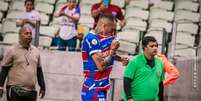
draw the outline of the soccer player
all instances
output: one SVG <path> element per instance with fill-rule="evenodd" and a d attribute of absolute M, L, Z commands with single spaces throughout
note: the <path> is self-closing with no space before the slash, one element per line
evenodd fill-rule
<path fill-rule="evenodd" d="M 112 33 L 116 30 L 116 22 L 114 17 L 110 13 L 106 13 L 106 14 L 101 15 L 97 25 L 95 29 L 85 35 L 82 45 L 82 55 L 84 70 L 84 81 L 81 93 L 82 97 L 82 101 L 106 101 L 107 90 L 108 90 L 110 86 L 109 79 L 109 75 L 112 69 L 113 64 L 114 60 L 114 56 L 119 46 L 119 42 L 113 39 Z"/>

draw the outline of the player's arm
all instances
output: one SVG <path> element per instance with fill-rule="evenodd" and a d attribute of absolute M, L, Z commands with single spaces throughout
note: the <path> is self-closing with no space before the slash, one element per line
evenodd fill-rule
<path fill-rule="evenodd" d="M 112 58 L 116 52 L 116 51 L 119 47 L 119 43 L 120 44 L 118 41 L 114 40 L 113 40 L 110 46 L 109 54 L 107 56 L 103 57 L 103 54 L 100 52 L 94 52 L 96 53 L 92 54 L 92 57 L 95 63 L 96 64 L 99 71 L 103 72 L 105 69 L 107 67 L 111 64 Z"/>
<path fill-rule="evenodd" d="M 115 50 L 113 49 L 111 49 L 108 56 L 104 57 L 103 58 L 103 54 L 101 52 L 97 52 L 93 54 L 92 53 L 92 58 L 94 61 L 97 67 L 100 72 L 103 72 L 107 66 L 109 66 L 112 60 L 113 55 L 115 52 Z"/>

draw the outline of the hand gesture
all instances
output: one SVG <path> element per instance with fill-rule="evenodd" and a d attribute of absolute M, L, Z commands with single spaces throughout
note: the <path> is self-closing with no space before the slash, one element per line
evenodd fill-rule
<path fill-rule="evenodd" d="M 110 46 L 110 49 L 113 50 L 117 50 L 118 49 L 120 45 L 119 41 L 115 40 L 113 40 Z"/>

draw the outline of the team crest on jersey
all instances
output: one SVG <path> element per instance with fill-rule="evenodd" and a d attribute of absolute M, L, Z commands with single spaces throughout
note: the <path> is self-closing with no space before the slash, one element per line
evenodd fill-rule
<path fill-rule="evenodd" d="M 98 43 L 96 39 L 93 39 L 92 42 L 93 45 L 97 45 L 97 43 Z"/>

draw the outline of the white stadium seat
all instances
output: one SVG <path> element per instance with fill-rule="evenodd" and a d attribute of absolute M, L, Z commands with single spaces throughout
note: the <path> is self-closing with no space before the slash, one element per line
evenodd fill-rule
<path fill-rule="evenodd" d="M 162 30 L 150 30 L 144 35 L 147 36 L 151 36 L 155 37 L 159 45 L 161 45 L 162 44 L 163 32 Z"/>
<path fill-rule="evenodd" d="M 80 23 L 83 25 L 87 26 L 92 28 L 93 27 L 94 19 L 90 16 L 92 15 L 81 15 L 79 22 Z"/>
<path fill-rule="evenodd" d="M 173 4 L 175 4 L 171 1 L 160 1 L 156 3 L 151 7 L 151 9 L 156 8 L 163 9 L 171 11 L 173 8 Z"/>
<path fill-rule="evenodd" d="M 81 12 L 81 16 L 84 15 L 91 15 L 91 6 L 85 5 L 80 5 Z"/>
<path fill-rule="evenodd" d="M 22 15 L 23 13 L 23 11 L 17 11 L 13 10 L 9 12 L 8 11 L 7 17 L 5 18 L 10 19 L 16 20 L 17 18 L 18 17 Z"/>
<path fill-rule="evenodd" d="M 0 1 L 0 11 L 7 11 L 8 7 L 8 3 L 3 1 Z"/>
<path fill-rule="evenodd" d="M 40 2 L 36 4 L 35 9 L 39 11 L 39 12 L 43 12 L 44 13 L 49 14 L 53 13 L 53 7 L 54 9 L 53 5 L 48 4 L 46 3 L 42 3 Z"/>
<path fill-rule="evenodd" d="M 40 35 L 43 35 L 49 37 L 54 37 L 54 32 L 55 34 L 56 30 L 54 27 L 50 26 L 40 26 Z"/>
<path fill-rule="evenodd" d="M 194 46 L 195 36 L 188 33 L 182 32 L 177 32 L 176 39 L 176 43 L 179 44 L 192 47 Z"/>
<path fill-rule="evenodd" d="M 133 54 L 131 55 L 135 54 L 136 46 L 136 44 L 130 42 L 124 41 L 119 40 L 120 44 L 121 44 L 119 48 L 118 47 L 118 51 L 123 52 L 125 52 L 129 54 Z"/>
<path fill-rule="evenodd" d="M 50 47 L 52 39 L 50 37 L 40 36 L 39 39 L 39 46 L 46 47 Z"/>
<path fill-rule="evenodd" d="M 4 38 L 3 43 L 10 44 L 17 44 L 19 40 L 19 34 L 15 34 L 13 33 L 11 34 L 5 34 Z"/>
<path fill-rule="evenodd" d="M 139 18 L 145 20 L 147 20 L 149 16 L 149 12 L 146 10 L 144 10 L 140 8 L 130 8 L 126 10 L 126 18 L 134 17 L 135 18 Z"/>
<path fill-rule="evenodd" d="M 35 0 L 35 2 L 42 2 L 51 4 L 55 4 L 56 0 Z"/>
<path fill-rule="evenodd" d="M 174 13 L 173 12 L 162 9 L 158 9 L 154 8 L 150 10 L 150 19 L 149 17 L 150 20 L 155 19 L 160 19 L 168 21 L 173 21 L 174 15 Z"/>
<path fill-rule="evenodd" d="M 49 16 L 48 15 L 44 13 L 40 13 L 41 23 L 43 25 L 47 25 L 49 21 Z"/>
<path fill-rule="evenodd" d="M 123 8 L 125 3 L 124 4 L 124 0 L 112 0 L 111 3 L 112 4 L 119 6 L 121 8 Z"/>
<path fill-rule="evenodd" d="M 177 10 L 176 12 L 175 10 L 175 20 L 177 23 L 184 22 L 199 22 L 200 18 L 200 14 L 199 13 L 195 13 L 190 11 L 181 10 Z"/>
<path fill-rule="evenodd" d="M 10 10 L 14 10 L 25 11 L 25 9 L 24 2 L 22 1 L 13 1 L 11 5 L 11 6 Z"/>
<path fill-rule="evenodd" d="M 165 28 L 168 33 L 172 32 L 172 24 L 168 22 L 167 21 L 154 19 L 154 20 L 151 21 L 149 27 L 149 28 L 154 29 L 160 29 Z"/>
<path fill-rule="evenodd" d="M 194 12 L 198 11 L 199 5 L 200 4 L 195 2 L 189 1 L 178 1 L 180 2 L 176 2 L 175 6 L 175 10 L 183 10 L 196 11 Z"/>
<path fill-rule="evenodd" d="M 128 9 L 131 7 L 137 7 L 145 9 L 148 9 L 149 3 L 149 1 L 147 0 L 131 0 L 129 6 L 128 4 Z M 123 1 L 124 0 L 122 0 L 122 1 Z"/>
<path fill-rule="evenodd" d="M 198 25 L 191 23 L 186 23 L 182 24 L 178 24 L 177 28 L 177 32 L 184 32 L 192 34 L 197 34 L 198 32 Z"/>
<path fill-rule="evenodd" d="M 125 27 L 123 28 L 126 29 L 134 29 L 142 31 L 145 31 L 147 27 L 147 22 L 140 19 L 133 18 L 129 18 L 125 20 L 127 20 L 127 23 Z"/>
<path fill-rule="evenodd" d="M 127 30 L 117 33 L 117 35 L 120 41 L 121 40 L 135 43 L 138 43 L 140 39 L 140 31 L 138 30 Z"/>
<path fill-rule="evenodd" d="M 2 24 L 2 31 L 3 33 L 14 32 L 18 32 L 19 31 L 19 27 L 16 27 L 16 22 L 11 20 L 5 20 Z"/>

